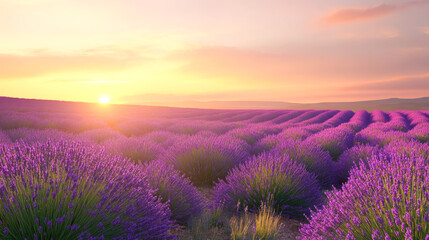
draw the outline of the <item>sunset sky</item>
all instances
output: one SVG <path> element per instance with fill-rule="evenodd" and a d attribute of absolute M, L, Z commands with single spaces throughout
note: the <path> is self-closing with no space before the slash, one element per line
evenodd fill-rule
<path fill-rule="evenodd" d="M 26 0 L 0 0 L 0 96 L 95 102 L 102 96 L 109 96 L 111 103 L 150 104 L 186 101 L 206 101 L 217 100 L 311 102 L 338 101 L 350 101 L 396 97 L 410 98 L 429 96 L 429 0 L 418 1 L 328 0 L 275 0 L 269 1 L 251 0 Z"/>

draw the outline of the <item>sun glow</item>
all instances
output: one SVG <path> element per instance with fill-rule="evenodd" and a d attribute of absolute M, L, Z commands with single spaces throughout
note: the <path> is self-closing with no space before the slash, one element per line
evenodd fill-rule
<path fill-rule="evenodd" d="M 106 104 L 110 103 L 110 98 L 108 96 L 104 95 L 102 95 L 101 97 L 100 95 L 99 102 L 102 104 Z"/>

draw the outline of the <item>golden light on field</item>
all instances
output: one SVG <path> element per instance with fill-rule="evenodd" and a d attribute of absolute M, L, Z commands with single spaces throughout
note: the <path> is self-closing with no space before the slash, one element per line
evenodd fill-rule
<path fill-rule="evenodd" d="M 107 104 L 110 103 L 110 98 L 106 95 L 102 95 L 101 97 L 100 95 L 99 102 L 99 103 L 103 104 Z"/>

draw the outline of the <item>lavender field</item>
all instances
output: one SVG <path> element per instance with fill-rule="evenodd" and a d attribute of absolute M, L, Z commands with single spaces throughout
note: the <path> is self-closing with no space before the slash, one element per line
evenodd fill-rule
<path fill-rule="evenodd" d="M 0 239 L 221 239 L 429 239 L 429 111 L 401 111 L 273 110 L 214 110 L 146 107 L 80 106 L 66 103 L 56 104 L 29 102 L 2 103 L 0 116 Z"/>

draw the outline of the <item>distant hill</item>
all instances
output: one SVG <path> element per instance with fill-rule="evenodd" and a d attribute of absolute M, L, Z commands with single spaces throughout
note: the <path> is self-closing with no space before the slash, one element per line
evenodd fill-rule
<path fill-rule="evenodd" d="M 305 104 L 301 103 L 278 102 L 272 101 L 209 101 L 207 102 L 197 101 L 166 103 L 153 103 L 154 106 L 140 105 L 123 105 L 111 104 L 109 109 L 114 109 L 118 113 L 132 111 L 136 111 L 151 115 L 156 115 L 162 113 L 180 111 L 177 107 L 186 108 L 190 111 L 194 111 L 190 108 L 217 109 L 287 109 L 294 110 L 317 109 L 354 110 L 353 111 L 364 109 L 368 111 L 379 110 L 387 111 L 400 110 L 429 110 L 429 97 L 422 98 L 408 99 L 395 98 L 376 100 L 349 102 L 326 102 Z M 65 101 L 45 100 L 27 99 L 4 97 L 0 97 L 0 110 L 12 109 L 24 111 L 49 111 L 55 109 L 60 109 L 66 112 L 76 112 L 100 110 L 100 104 L 96 103 L 69 102 Z"/>
<path fill-rule="evenodd" d="M 201 101 L 193 101 L 169 103 L 153 103 L 153 105 L 176 107 L 208 108 L 219 109 L 295 109 L 299 110 L 310 109 L 324 109 L 347 110 L 352 110 L 354 111 L 363 109 L 368 111 L 379 110 L 389 111 L 398 110 L 429 110 L 429 97 L 425 97 L 421 98 L 409 99 L 394 98 L 378 100 L 361 101 L 351 102 L 331 102 L 311 103 L 307 104 L 301 103 L 279 102 L 271 101 L 209 101 L 205 102 Z"/>

